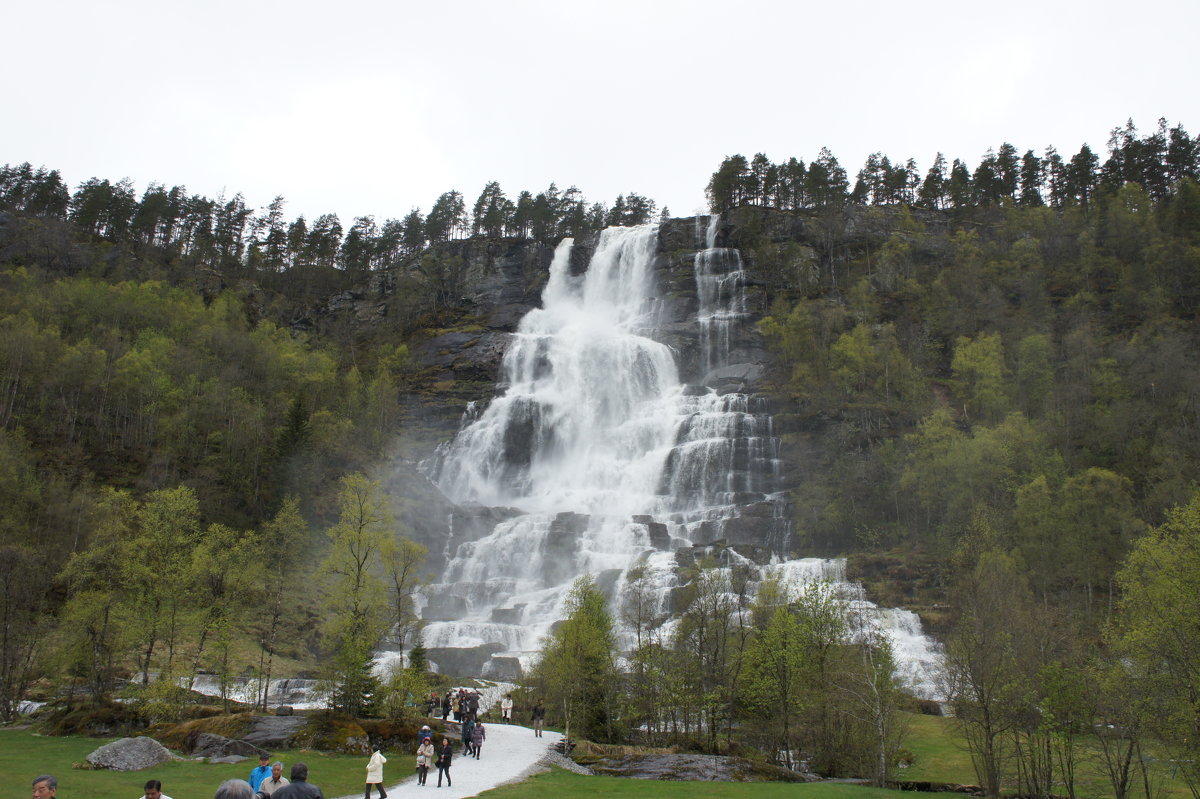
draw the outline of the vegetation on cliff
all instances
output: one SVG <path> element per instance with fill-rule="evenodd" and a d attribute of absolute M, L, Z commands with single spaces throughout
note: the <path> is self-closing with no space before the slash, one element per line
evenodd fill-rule
<path fill-rule="evenodd" d="M 797 550 L 921 564 L 926 596 L 953 608 L 942 617 L 958 712 L 988 791 L 1014 785 L 1034 795 L 1070 787 L 1072 748 L 1096 721 L 1123 731 L 1102 741 L 1118 795 L 1151 741 L 1196 741 L 1186 702 L 1194 683 L 1188 618 L 1148 613 L 1191 595 L 1188 572 L 1162 567 L 1185 560 L 1195 534 L 1194 477 L 1200 465 L 1197 311 L 1200 292 L 1200 142 L 1165 124 L 1143 136 L 1131 124 L 1114 131 L 1106 161 L 1086 147 L 1070 158 L 1003 145 L 973 168 L 939 158 L 928 172 L 873 154 L 853 182 L 828 150 L 809 164 L 729 157 L 708 185 L 727 242 L 741 248 L 764 296 L 760 332 L 774 356 L 770 380 L 796 514 Z M 401 621 L 407 608 L 378 548 L 371 555 L 371 596 L 354 598 L 335 559 L 350 530 L 344 499 L 373 466 L 417 434 L 412 399 L 432 402 L 455 389 L 445 370 L 427 369 L 412 354 L 425 339 L 482 325 L 461 289 L 472 277 L 453 237 L 545 240 L 654 216 L 653 202 L 629 194 L 607 209 L 555 189 L 510 201 L 491 183 L 471 208 L 449 191 L 429 211 L 379 225 L 366 216 L 344 231 L 335 215 L 286 223 L 281 198 L 256 214 L 240 198 L 211 200 L 155 184 L 138 197 L 130 184 L 91 178 L 71 193 L 58 173 L 25 165 L 0 169 L 0 614 L 0 708 L 6 715 L 39 677 L 44 694 L 87 684 L 100 696 L 131 674 L 269 674 L 276 656 L 297 667 L 336 653 L 343 687 L 361 677 L 364 655 L 382 633 L 354 621 L 355 602 L 389 603 Z M 845 702 L 852 688 L 813 665 L 814 644 L 796 645 L 817 623 L 794 597 L 756 614 L 751 629 L 733 625 L 725 587 L 694 580 L 676 647 L 640 642 L 631 673 L 611 682 L 629 700 L 571 724 L 658 736 L 680 735 L 709 750 L 746 742 L 777 752 L 819 745 L 825 771 L 874 773 L 878 746 L 838 747 L 864 721 Z M 743 736 L 735 723 L 764 712 L 798 680 L 796 709 Z M 319 602 L 338 603 L 347 626 L 317 630 Z M 862 648 L 837 648 L 844 675 L 866 674 Z M 361 297 L 402 297 L 384 313 L 363 312 Z M 365 685 L 344 695 L 353 708 L 387 686 Z M 664 704 L 682 709 L 669 726 L 658 713 Z M 782 649 L 805 658 L 771 660 Z"/>

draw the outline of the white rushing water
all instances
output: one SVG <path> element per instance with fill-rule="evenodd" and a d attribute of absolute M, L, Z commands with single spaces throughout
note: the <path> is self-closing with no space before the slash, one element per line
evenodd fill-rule
<path fill-rule="evenodd" d="M 505 391 L 480 412 L 470 409 L 463 429 L 443 453 L 435 480 L 455 503 L 514 508 L 518 512 L 475 541 L 448 542 L 448 563 L 441 582 L 429 587 L 430 597 L 452 598 L 459 609 L 451 620 L 429 621 L 423 633 L 426 648 L 496 645 L 525 664 L 558 618 L 569 587 L 578 575 L 593 574 L 603 589 L 618 594 L 630 566 L 642 563 L 651 575 L 662 615 L 670 614 L 670 593 L 677 587 L 675 549 L 714 542 L 753 505 L 753 520 L 783 575 L 797 582 L 840 572 L 838 561 L 781 561 L 787 541 L 786 505 L 773 499 L 778 477 L 778 443 L 762 400 L 736 392 L 721 393 L 681 382 L 674 351 L 653 337 L 661 326 L 653 272 L 659 230 L 654 225 L 603 230 L 585 273 L 570 274 L 572 240 L 564 240 L 555 253 L 541 308 L 528 312 L 513 337 L 503 363 Z M 716 218 L 712 219 L 694 263 L 698 297 L 697 332 L 704 373 L 728 365 L 733 334 L 747 317 L 742 289 L 746 276 L 738 251 L 715 247 Z M 880 612 L 880 623 L 891 629 L 893 619 Z"/>

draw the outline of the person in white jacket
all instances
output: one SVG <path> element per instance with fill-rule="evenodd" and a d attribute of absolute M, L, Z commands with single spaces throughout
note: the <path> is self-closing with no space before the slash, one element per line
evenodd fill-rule
<path fill-rule="evenodd" d="M 374 750 L 366 767 L 366 774 L 365 799 L 371 799 L 371 789 L 373 785 L 378 789 L 380 799 L 386 799 L 387 795 L 383 783 L 383 766 L 387 761 L 377 745 Z"/>

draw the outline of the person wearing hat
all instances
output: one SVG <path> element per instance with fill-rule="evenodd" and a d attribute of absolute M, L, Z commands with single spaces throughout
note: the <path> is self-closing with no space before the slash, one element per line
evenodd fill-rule
<path fill-rule="evenodd" d="M 268 765 L 270 757 L 268 753 L 264 752 L 259 755 L 259 765 L 252 770 L 247 781 L 250 785 L 253 791 L 257 792 L 262 781 L 271 775 L 271 767 Z"/>
<path fill-rule="evenodd" d="M 421 740 L 416 753 L 417 755 L 416 762 L 418 785 L 425 786 L 429 767 L 434 760 L 435 752 L 432 737 L 426 737 Z"/>

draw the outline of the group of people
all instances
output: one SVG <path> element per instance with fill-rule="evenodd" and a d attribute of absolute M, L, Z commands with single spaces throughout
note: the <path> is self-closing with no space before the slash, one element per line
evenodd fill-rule
<path fill-rule="evenodd" d="M 435 747 L 433 740 L 433 731 L 426 725 L 421 728 L 418 738 L 419 740 L 416 755 L 418 786 L 426 785 L 428 771 L 431 764 L 437 767 L 438 773 L 438 783 L 436 787 L 440 787 L 444 776 L 447 787 L 452 786 L 450 770 L 453 757 L 453 747 L 448 738 L 443 737 L 440 747 Z"/>
<path fill-rule="evenodd" d="M 302 762 L 293 763 L 290 773 L 290 779 L 282 776 L 284 764 L 279 761 L 269 765 L 270 755 L 263 752 L 259 758 L 259 765 L 251 770 L 248 781 L 236 780 L 228 780 L 219 787 L 213 799 L 263 799 L 268 796 L 274 799 L 324 799 L 320 788 L 308 782 L 308 766 Z"/>
<path fill-rule="evenodd" d="M 479 711 L 480 695 L 478 691 L 461 688 L 456 692 L 448 688 L 443 695 L 441 702 L 442 720 L 447 722 L 452 712 L 455 722 L 461 722 L 468 716 L 477 716 Z M 436 691 L 431 694 L 428 704 L 430 716 L 435 716 L 438 703 Z"/>
<path fill-rule="evenodd" d="M 260 758 L 258 766 L 251 771 L 248 780 L 234 779 L 227 780 L 220 785 L 214 795 L 214 799 L 260 799 L 269 796 L 279 799 L 324 799 L 320 788 L 307 782 L 308 770 L 307 765 L 299 761 L 292 766 L 290 779 L 282 777 L 283 765 L 280 761 L 268 766 L 269 755 L 263 754 Z M 54 799 L 57 794 L 57 779 L 51 775 L 40 775 L 32 781 L 32 799 Z M 145 783 L 143 799 L 172 799 L 163 793 L 161 781 L 152 778 Z"/>

